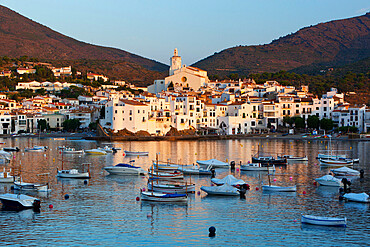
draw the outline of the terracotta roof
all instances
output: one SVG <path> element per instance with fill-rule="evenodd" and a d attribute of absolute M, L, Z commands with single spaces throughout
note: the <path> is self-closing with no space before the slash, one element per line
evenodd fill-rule
<path fill-rule="evenodd" d="M 143 103 L 138 101 L 128 100 L 124 99 L 126 100 L 121 100 L 123 103 L 132 105 L 143 106 L 147 106 L 147 105 Z"/>

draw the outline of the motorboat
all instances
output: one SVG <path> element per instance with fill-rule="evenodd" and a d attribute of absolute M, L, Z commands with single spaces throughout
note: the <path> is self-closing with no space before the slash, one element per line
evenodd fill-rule
<path fill-rule="evenodd" d="M 103 147 L 99 147 L 98 149 L 106 152 L 107 153 L 113 153 L 113 152 L 112 148 L 111 148 L 107 146 Z"/>
<path fill-rule="evenodd" d="M 5 147 L 4 146 L 3 151 L 10 152 L 17 152 L 21 150 L 17 147 Z"/>
<path fill-rule="evenodd" d="M 209 195 L 226 196 L 236 196 L 240 195 L 239 190 L 236 188 L 226 183 L 220 186 L 202 186 L 200 189 L 205 192 Z"/>
<path fill-rule="evenodd" d="M 347 193 L 343 195 L 343 199 L 344 198 L 348 201 L 358 202 L 365 203 L 370 203 L 370 200 L 369 195 L 363 192 L 364 193 Z"/>
<path fill-rule="evenodd" d="M 5 159 L 6 161 L 10 161 L 12 156 L 12 154 L 6 151 L 2 150 L 0 150 L 0 159 Z"/>
<path fill-rule="evenodd" d="M 320 185 L 325 186 L 332 186 L 339 187 L 343 185 L 340 179 L 336 178 L 331 175 L 325 175 L 325 176 L 318 178 L 317 178 L 314 180 L 320 184 Z"/>
<path fill-rule="evenodd" d="M 286 159 L 288 161 L 308 161 L 308 160 L 307 156 L 301 157 L 296 157 L 292 155 L 281 155 L 283 156 L 278 156 L 278 158 L 282 159 Z"/>
<path fill-rule="evenodd" d="M 231 165 L 225 162 L 220 161 L 216 159 L 212 159 L 208 160 L 198 160 L 195 162 L 202 166 L 207 166 L 205 167 L 212 166 L 214 168 L 229 168 L 230 166 Z"/>
<path fill-rule="evenodd" d="M 145 174 L 145 170 L 140 167 L 129 164 L 120 163 L 114 166 L 103 167 L 107 172 L 113 175 L 138 175 Z"/>
<path fill-rule="evenodd" d="M 141 200 L 147 201 L 166 202 L 187 202 L 188 197 L 187 194 L 180 194 L 174 193 L 176 194 L 158 192 L 142 191 L 141 192 Z"/>
<path fill-rule="evenodd" d="M 351 159 L 344 159 L 346 160 L 340 159 L 319 159 L 319 161 L 321 165 L 334 166 L 338 166 L 342 165 L 349 166 L 353 165 L 353 160 Z"/>
<path fill-rule="evenodd" d="M 243 171 L 268 171 L 270 173 L 271 171 L 271 173 L 275 171 L 275 166 L 273 165 L 264 165 L 260 163 L 249 163 L 245 164 L 241 164 L 240 166 L 240 170 Z"/>
<path fill-rule="evenodd" d="M 359 176 L 360 174 L 360 172 L 356 170 L 346 167 L 339 167 L 341 168 L 333 169 L 330 171 L 337 176 Z"/>
<path fill-rule="evenodd" d="M 11 174 L 11 170 L 7 172 L 6 170 L 5 172 L 5 167 L 3 171 L 4 172 L 0 172 L 0 183 L 12 183 L 19 180 L 19 176 L 14 176 Z"/>
<path fill-rule="evenodd" d="M 232 186 L 240 186 L 246 183 L 241 179 L 238 179 L 236 178 L 232 175 L 227 175 L 227 176 L 221 179 L 213 178 L 211 180 L 213 183 L 219 186 L 224 184 L 228 184 Z"/>
<path fill-rule="evenodd" d="M 25 152 L 43 152 L 47 150 L 48 148 L 45 146 L 35 146 L 31 148 L 25 148 Z"/>
<path fill-rule="evenodd" d="M 252 163 L 272 164 L 279 165 L 285 165 L 287 163 L 287 159 L 285 158 L 276 158 L 272 156 L 253 156 L 252 159 Z"/>
<path fill-rule="evenodd" d="M 57 171 L 57 177 L 62 178 L 72 178 L 81 179 L 90 178 L 90 174 L 89 171 L 85 172 L 79 172 L 79 170 L 77 169 L 72 169 L 68 170 L 63 170 Z"/>
<path fill-rule="evenodd" d="M 21 181 L 17 181 L 19 182 L 14 182 L 14 190 L 31 191 L 36 191 L 45 192 L 49 191 L 48 186 L 48 184 L 42 183 L 29 183 Z"/>
<path fill-rule="evenodd" d="M 168 184 L 160 183 L 150 183 L 149 181 L 148 186 L 148 191 L 152 191 L 166 193 L 183 193 L 181 194 L 188 193 L 195 193 L 195 184 L 172 184 L 166 183 Z"/>
<path fill-rule="evenodd" d="M 149 152 L 140 152 L 130 151 L 124 150 L 125 156 L 148 156 Z"/>
<path fill-rule="evenodd" d="M 284 186 L 268 185 L 262 185 L 262 190 L 265 191 L 282 192 L 295 192 L 297 190 L 296 186 Z"/>
<path fill-rule="evenodd" d="M 302 215 L 301 218 L 301 223 L 308 224 L 318 225 L 323 226 L 331 226 L 342 227 L 346 227 L 346 223 L 347 221 L 346 217 L 342 218 L 331 217 L 327 217 L 308 215 Z"/>
<path fill-rule="evenodd" d="M 75 148 L 67 147 L 63 149 L 63 153 L 66 154 L 83 154 L 84 152 L 84 150 L 76 150 Z"/>
<path fill-rule="evenodd" d="M 193 165 L 189 166 L 179 166 L 178 169 L 180 171 L 185 175 L 212 175 L 212 173 L 208 166 L 206 169 L 202 169 L 201 167 Z"/>
<path fill-rule="evenodd" d="M 21 194 L 4 194 L 0 195 L 0 201 L 2 202 L 3 208 L 4 209 L 11 210 L 15 210 L 32 209 L 36 211 L 39 211 L 41 206 L 40 200 L 36 198 L 27 195 Z"/>
<path fill-rule="evenodd" d="M 84 150 L 85 154 L 94 155 L 107 155 L 107 152 L 103 151 L 105 150 L 95 149 L 91 149 L 89 150 Z"/>

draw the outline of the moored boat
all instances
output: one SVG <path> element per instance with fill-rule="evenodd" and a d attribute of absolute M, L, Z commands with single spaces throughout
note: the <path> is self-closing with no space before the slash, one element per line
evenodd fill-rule
<path fill-rule="evenodd" d="M 173 172 L 160 172 L 157 170 L 149 169 L 148 171 L 148 175 L 152 176 L 155 179 L 182 179 L 184 178 L 183 173 L 177 171 Z"/>
<path fill-rule="evenodd" d="M 107 146 L 103 147 L 99 147 L 98 149 L 106 152 L 107 153 L 113 153 L 113 149 Z"/>
<path fill-rule="evenodd" d="M 7 152 L 17 152 L 21 150 L 17 147 L 4 147 L 3 150 Z"/>
<path fill-rule="evenodd" d="M 149 152 L 140 152 L 130 151 L 124 150 L 125 155 L 128 156 L 148 156 Z"/>
<path fill-rule="evenodd" d="M 17 181 L 19 182 L 14 182 L 14 190 L 32 191 L 36 191 L 45 192 L 49 191 L 48 186 L 48 184 L 40 183 L 29 183 L 21 181 Z"/>
<path fill-rule="evenodd" d="M 232 175 L 227 175 L 227 176 L 221 179 L 213 178 L 211 180 L 213 183 L 219 186 L 224 184 L 228 184 L 232 186 L 240 186 L 246 183 L 241 179 L 238 179 L 236 178 Z"/>
<path fill-rule="evenodd" d="M 106 155 L 107 153 L 105 151 L 97 149 L 92 149 L 88 150 L 84 150 L 85 154 L 94 155 Z"/>
<path fill-rule="evenodd" d="M 36 198 L 27 195 L 21 194 L 3 194 L 1 195 L 0 196 L 0 201 L 2 202 L 3 208 L 3 209 L 12 210 L 35 209 L 33 210 L 38 211 L 39 211 L 41 206 L 40 200 Z"/>
<path fill-rule="evenodd" d="M 77 169 L 72 169 L 68 170 L 63 170 L 57 171 L 57 177 L 62 178 L 74 178 L 79 179 L 90 178 L 90 174 L 89 171 L 85 172 L 79 172 L 79 170 Z"/>
<path fill-rule="evenodd" d="M 344 198 L 349 201 L 365 203 L 370 203 L 370 200 L 369 195 L 363 192 L 364 193 L 347 193 L 343 195 L 343 199 Z"/>
<path fill-rule="evenodd" d="M 176 194 L 178 193 L 173 194 L 167 193 L 155 192 L 145 191 L 141 191 L 141 200 L 149 201 L 162 202 L 187 202 L 188 197 L 187 194 Z"/>
<path fill-rule="evenodd" d="M 245 171 L 263 171 L 274 172 L 275 170 L 275 166 L 273 165 L 263 165 L 260 163 L 250 163 L 246 164 L 241 164 L 240 166 L 240 170 Z"/>
<path fill-rule="evenodd" d="M 63 149 L 63 153 L 66 154 L 83 154 L 84 150 L 77 150 L 74 148 L 67 147 Z"/>
<path fill-rule="evenodd" d="M 341 168 L 333 169 L 330 171 L 337 176 L 359 176 L 360 174 L 360 172 L 356 170 L 346 167 L 339 167 Z"/>
<path fill-rule="evenodd" d="M 25 148 L 25 152 L 43 152 L 47 150 L 48 148 L 45 146 L 35 146 L 31 148 Z"/>
<path fill-rule="evenodd" d="M 310 215 L 302 215 L 301 218 L 301 223 L 308 224 L 318 225 L 325 226 L 331 226 L 342 227 L 346 227 L 346 222 L 347 222 L 346 218 L 326 217 Z"/>
<path fill-rule="evenodd" d="M 323 165 L 334 166 L 338 166 L 342 165 L 347 166 L 353 165 L 353 160 L 349 159 L 350 160 L 346 159 L 347 160 L 339 159 L 319 159 L 320 164 Z"/>
<path fill-rule="evenodd" d="M 336 178 L 331 175 L 325 175 L 325 176 L 318 178 L 317 178 L 314 180 L 320 184 L 320 185 L 325 186 L 330 186 L 339 187 L 343 185 L 340 179 Z"/>
<path fill-rule="evenodd" d="M 195 193 L 195 185 L 193 184 L 183 184 L 157 183 L 150 183 L 149 181 L 148 186 L 148 191 L 160 192 L 165 193 L 182 193 L 180 194 L 189 193 Z"/>
<path fill-rule="evenodd" d="M 132 164 L 126 164 L 120 163 L 114 166 L 103 167 L 103 169 L 113 175 L 136 175 L 145 174 L 145 170 L 140 167 L 131 165 Z"/>
<path fill-rule="evenodd" d="M 208 160 L 198 160 L 195 162 L 202 166 L 206 166 L 206 167 L 210 166 L 214 168 L 229 168 L 230 166 L 231 165 L 225 162 L 220 161 L 216 159 L 212 159 Z"/>
<path fill-rule="evenodd" d="M 239 190 L 236 188 L 228 184 L 224 184 L 220 186 L 202 186 L 200 189 L 205 192 L 209 195 L 226 196 L 236 196 L 240 195 Z"/>
<path fill-rule="evenodd" d="M 194 166 L 179 166 L 178 169 L 180 171 L 184 174 L 193 175 L 212 175 L 212 171 L 207 168 L 208 169 L 203 169 L 198 166 L 192 165 Z"/>
<path fill-rule="evenodd" d="M 280 155 L 282 156 L 276 156 L 281 159 L 283 159 L 285 158 L 287 161 L 308 161 L 308 160 L 307 156 L 301 157 L 296 157 L 292 155 Z"/>
<path fill-rule="evenodd" d="M 279 165 L 283 165 L 287 164 L 287 159 L 285 158 L 276 158 L 272 156 L 253 156 L 252 159 L 252 163 L 272 164 Z"/>
<path fill-rule="evenodd" d="M 284 186 L 268 185 L 262 185 L 262 190 L 265 191 L 283 192 L 295 192 L 297 190 L 296 186 Z"/>
<path fill-rule="evenodd" d="M 0 172 L 0 183 L 12 183 L 19 180 L 19 176 L 14 176 L 10 173 L 12 173 L 11 170 L 7 172 L 6 170 L 5 172 L 5 167 L 3 171 L 4 172 Z"/>

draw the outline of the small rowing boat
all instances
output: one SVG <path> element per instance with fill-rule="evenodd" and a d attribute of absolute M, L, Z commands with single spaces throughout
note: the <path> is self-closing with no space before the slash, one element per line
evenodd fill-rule
<path fill-rule="evenodd" d="M 343 195 L 343 199 L 344 198 L 349 201 L 365 203 L 370 203 L 370 200 L 369 195 L 363 192 L 364 193 L 347 193 Z"/>
<path fill-rule="evenodd" d="M 331 186 L 338 187 L 342 186 L 341 180 L 332 176 L 333 175 L 325 175 L 325 176 L 318 178 L 317 178 L 314 180 L 320 184 L 320 185 L 325 186 Z"/>
<path fill-rule="evenodd" d="M 157 192 L 141 191 L 141 200 L 147 201 L 166 202 L 187 202 L 188 196 L 185 194 L 174 194 Z"/>
<path fill-rule="evenodd" d="M 200 188 L 201 190 L 206 192 L 208 195 L 227 196 L 236 196 L 240 195 L 239 190 L 236 188 L 228 184 L 225 184 L 221 186 L 203 186 Z"/>
<path fill-rule="evenodd" d="M 283 186 L 267 185 L 262 185 L 262 190 L 265 191 L 282 192 L 295 192 L 297 190 L 296 186 Z"/>
<path fill-rule="evenodd" d="M 360 174 L 360 172 L 356 170 L 346 167 L 340 167 L 342 168 L 332 169 L 331 172 L 337 176 L 359 176 Z"/>
<path fill-rule="evenodd" d="M 244 164 L 240 165 L 240 170 L 243 171 L 268 171 L 270 173 L 271 171 L 271 173 L 275 171 L 275 166 L 273 165 L 264 165 L 260 163 L 247 163 L 249 164 Z"/>
<path fill-rule="evenodd" d="M 125 155 L 128 156 L 148 156 L 149 152 L 140 152 L 130 151 L 124 150 Z"/>
<path fill-rule="evenodd" d="M 66 154 L 83 154 L 84 151 L 82 150 L 77 150 L 74 148 L 67 147 L 63 149 L 63 153 Z"/>
<path fill-rule="evenodd" d="M 39 199 L 27 195 L 21 194 L 2 194 L 1 196 L 0 194 L 0 199 L 2 203 L 4 209 L 13 210 L 33 209 L 36 211 L 39 211 L 41 206 L 40 201 Z"/>
<path fill-rule="evenodd" d="M 92 149 L 91 150 L 87 150 L 83 151 L 87 154 L 92 155 L 107 155 L 107 153 L 105 151 L 97 149 Z"/>
<path fill-rule="evenodd" d="M 342 227 L 346 227 L 346 217 L 342 218 L 331 217 L 327 217 L 308 215 L 302 215 L 301 218 L 301 223 L 308 224 L 318 225 L 323 226 L 331 226 Z"/>

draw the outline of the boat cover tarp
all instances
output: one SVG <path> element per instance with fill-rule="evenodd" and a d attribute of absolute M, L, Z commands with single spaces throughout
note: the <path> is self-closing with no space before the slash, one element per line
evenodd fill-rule
<path fill-rule="evenodd" d="M 360 174 L 360 172 L 356 170 L 346 167 L 340 167 L 342 168 L 332 169 L 333 172 L 350 173 L 355 174 Z"/>
<path fill-rule="evenodd" d="M 224 184 L 221 186 L 202 186 L 201 188 L 202 190 L 207 192 L 222 193 L 238 193 L 239 190 L 236 188 L 228 184 Z"/>
<path fill-rule="evenodd" d="M 228 166 L 228 163 L 223 162 L 216 159 L 209 159 L 211 160 L 206 160 L 200 161 L 202 160 L 197 160 L 196 162 L 201 165 L 214 165 L 218 166 L 216 165 L 223 166 Z"/>
<path fill-rule="evenodd" d="M 211 180 L 213 183 L 218 184 L 228 184 L 234 186 L 238 185 L 242 185 L 246 183 L 241 179 L 238 179 L 233 176 L 234 175 L 229 175 L 221 179 L 213 178 Z"/>
<path fill-rule="evenodd" d="M 343 197 L 349 200 L 365 202 L 368 202 L 369 196 L 369 195 L 364 192 L 362 193 L 346 193 Z"/>
<path fill-rule="evenodd" d="M 136 168 L 140 168 L 129 164 L 120 163 L 115 166 L 117 167 L 121 167 Z"/>
<path fill-rule="evenodd" d="M 318 181 L 334 181 L 332 180 L 337 181 L 341 181 L 341 180 L 336 178 L 331 175 L 326 175 L 324 176 L 316 179 L 316 181 L 320 180 Z"/>

